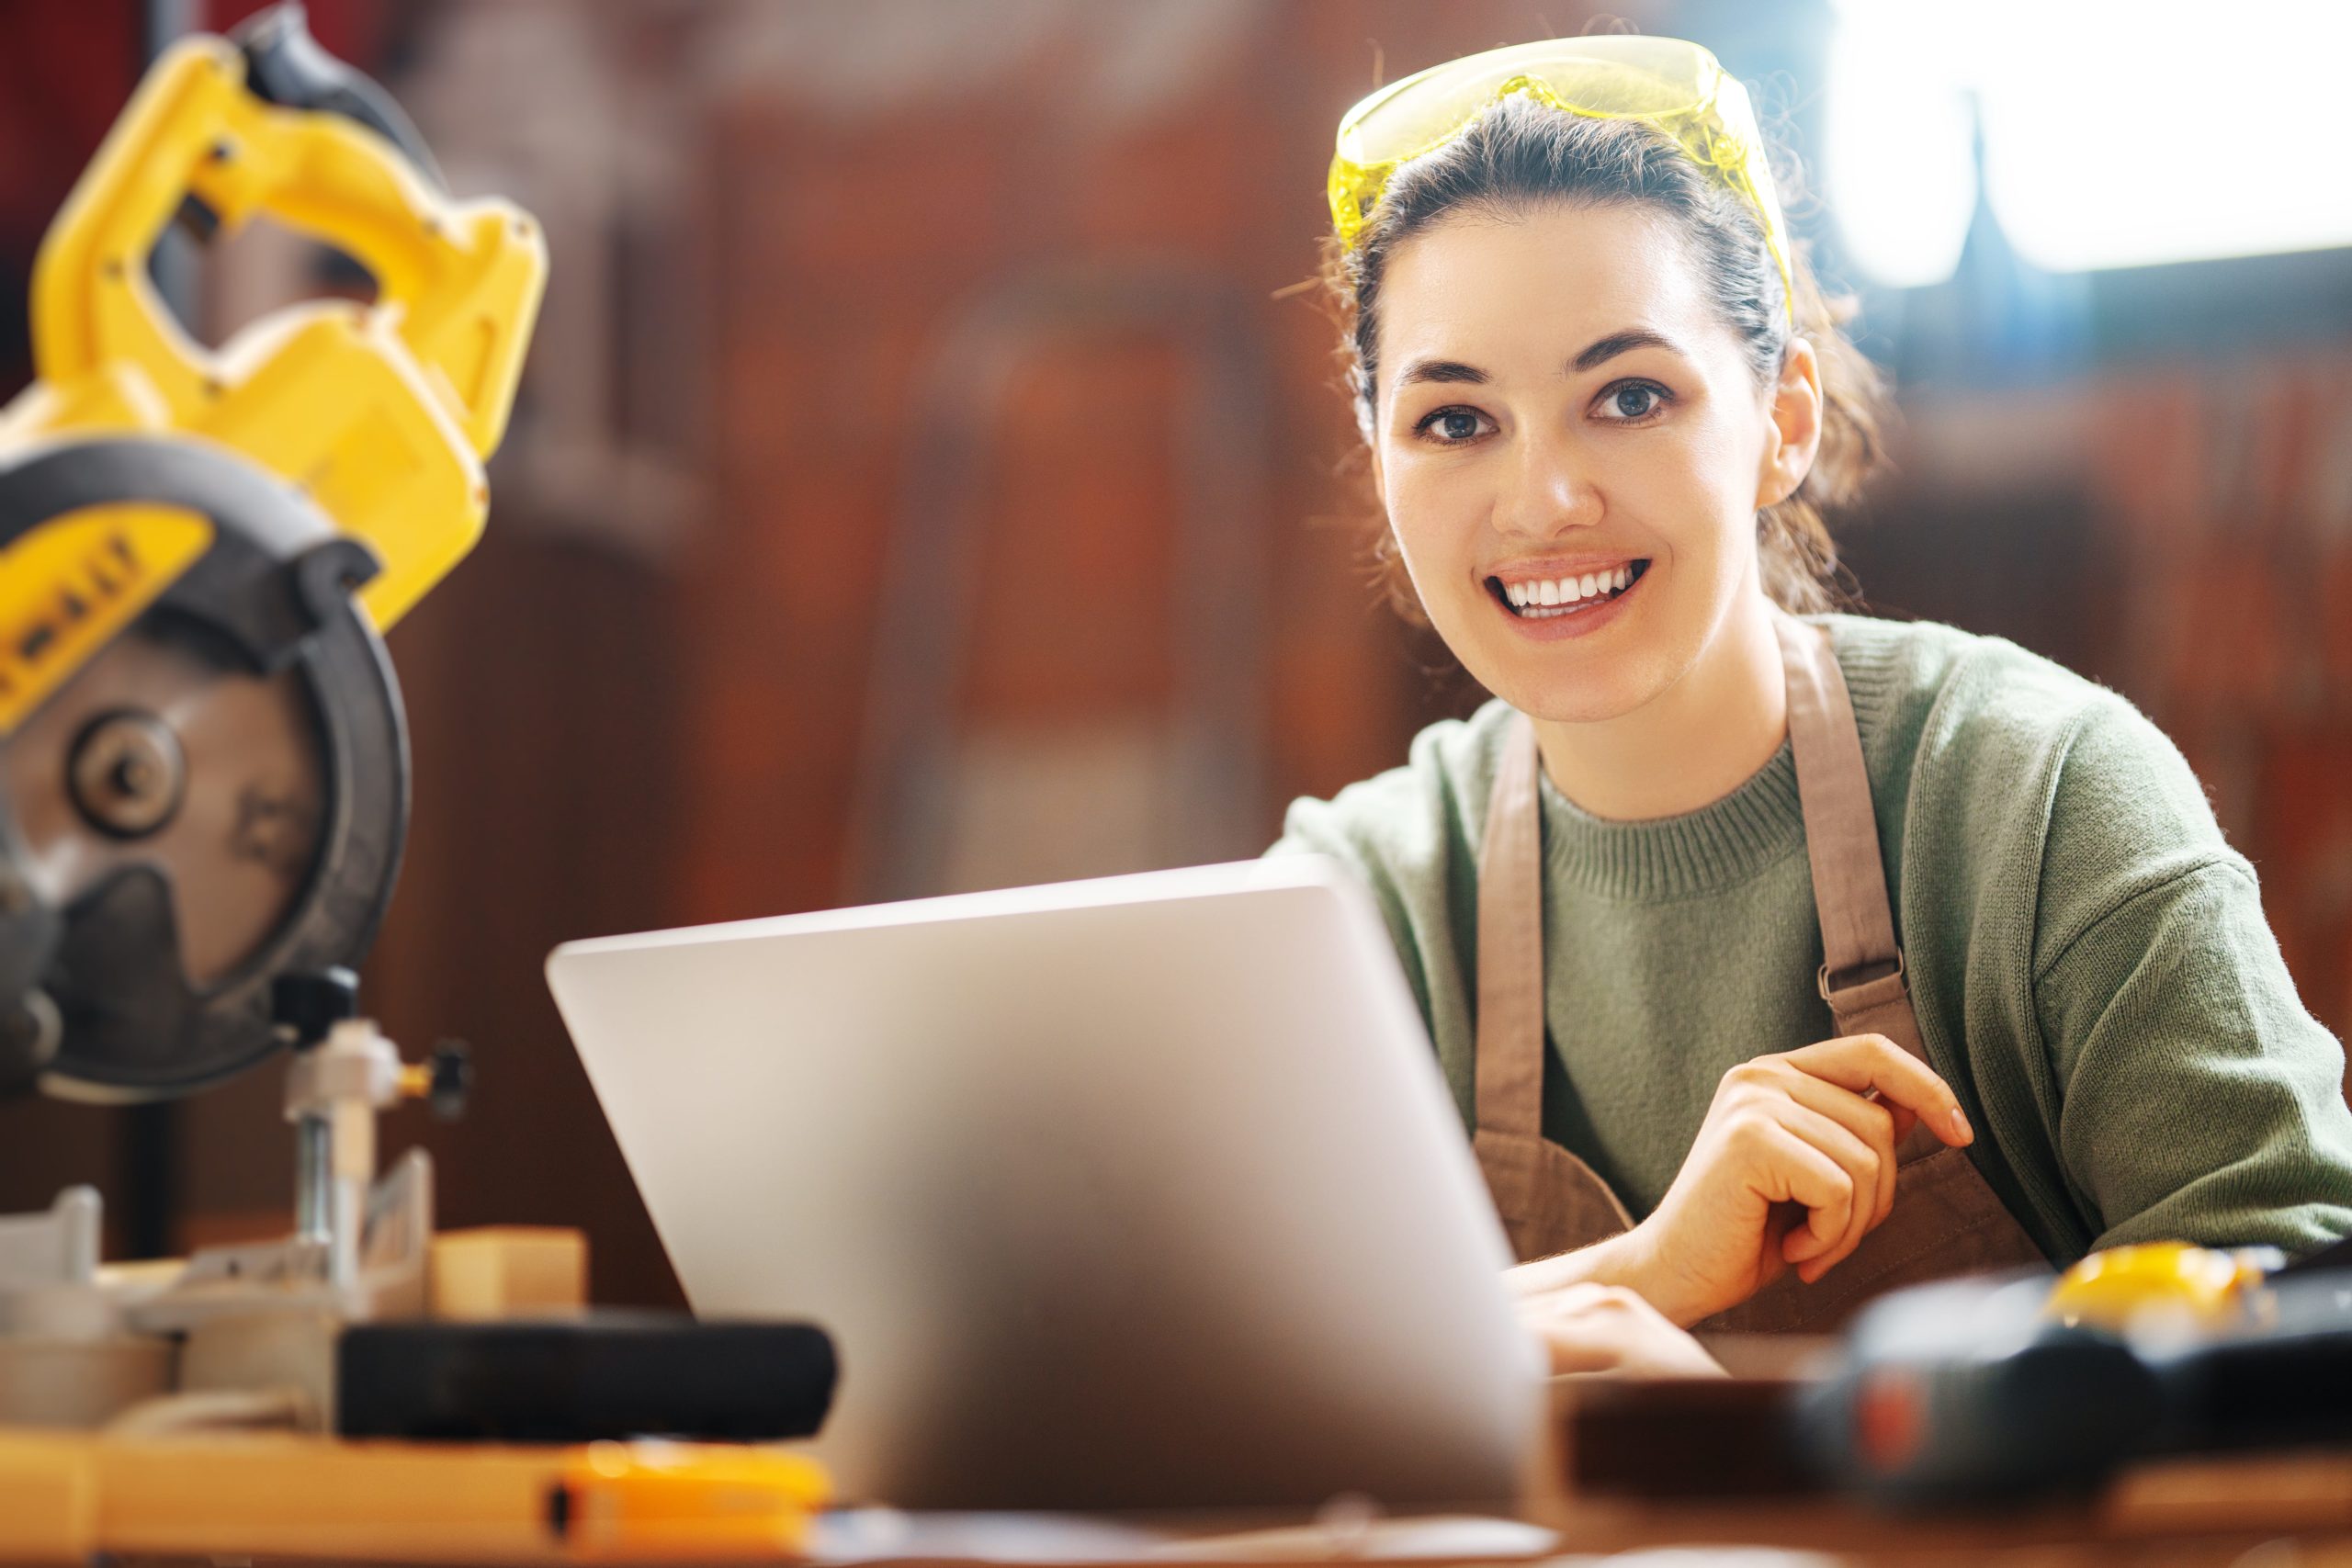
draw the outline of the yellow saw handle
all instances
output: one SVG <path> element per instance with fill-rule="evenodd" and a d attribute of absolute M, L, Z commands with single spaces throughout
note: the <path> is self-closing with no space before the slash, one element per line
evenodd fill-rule
<path fill-rule="evenodd" d="M 379 629 L 390 626 L 473 546 L 489 500 L 480 464 L 502 440 L 546 274 L 545 241 L 529 216 L 504 200 L 452 201 L 389 139 L 341 113 L 271 104 L 248 84 L 246 56 L 230 40 L 204 35 L 178 42 L 153 66 L 52 225 L 35 265 L 31 320 L 37 381 L 0 415 L 0 452 L 47 437 L 123 432 L 187 432 L 224 444 L 302 488 L 345 530 L 367 541 L 384 567 L 359 601 Z M 190 339 L 153 291 L 145 264 L 157 240 L 190 197 L 229 231 L 262 212 L 347 254 L 376 278 L 374 303 L 312 301 L 266 316 L 216 352 Z"/>

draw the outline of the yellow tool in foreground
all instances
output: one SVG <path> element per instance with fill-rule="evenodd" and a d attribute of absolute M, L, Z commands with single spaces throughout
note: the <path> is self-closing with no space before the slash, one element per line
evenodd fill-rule
<path fill-rule="evenodd" d="M 418 1562 L 549 1562 L 755 1560 L 801 1552 L 811 1514 L 825 1501 L 826 1481 L 812 1461 L 775 1450 L 693 1445 L 599 1444 L 566 1449 L 345 1443 L 281 1436 L 108 1439 L 0 1431 L 0 1562 L 80 1563 L 106 1555 L 269 1555 Z"/>
<path fill-rule="evenodd" d="M 2220 1330 L 2256 1321 L 2265 1303 L 2265 1278 L 2284 1266 L 2284 1257 L 2272 1248 L 2245 1248 L 2225 1252 L 2177 1243 L 2151 1243 L 2120 1247 L 2091 1254 L 2070 1268 L 2052 1289 L 2043 1315 L 2067 1327 L 2085 1325 L 2115 1332 L 2144 1331 L 2157 1324 L 2184 1332 Z"/>

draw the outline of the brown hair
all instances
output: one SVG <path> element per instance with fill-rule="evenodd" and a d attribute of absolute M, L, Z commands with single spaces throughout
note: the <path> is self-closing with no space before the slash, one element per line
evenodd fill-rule
<path fill-rule="evenodd" d="M 1759 220 L 1746 200 L 1697 164 L 1667 134 L 1637 122 L 1579 116 L 1515 96 L 1505 99 L 1453 141 L 1399 169 L 1352 250 L 1329 243 L 1321 276 L 1341 325 L 1347 379 L 1366 446 L 1374 440 L 1380 294 L 1386 264 L 1398 245 L 1460 208 L 1510 212 L 1540 202 L 1646 204 L 1671 216 L 1690 248 L 1713 303 L 1738 338 L 1760 388 L 1775 386 L 1792 334 L 1810 340 L 1819 363 L 1824 400 L 1822 437 L 1815 463 L 1794 493 L 1758 513 L 1759 565 L 1764 590 L 1782 608 L 1804 613 L 1850 602 L 1823 512 L 1850 503 L 1883 463 L 1883 380 L 1841 330 L 1853 303 L 1826 299 L 1801 248 L 1788 258 L 1795 289 L 1794 329 L 1783 306 L 1784 285 Z M 1377 581 L 1408 620 L 1427 625 L 1384 516 L 1371 550 Z"/>

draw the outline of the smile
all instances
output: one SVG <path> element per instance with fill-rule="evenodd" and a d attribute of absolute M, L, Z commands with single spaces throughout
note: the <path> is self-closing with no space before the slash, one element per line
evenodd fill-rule
<path fill-rule="evenodd" d="M 1645 574 L 1650 562 L 1638 558 L 1616 569 L 1555 579 L 1516 581 L 1507 583 L 1496 576 L 1487 579 L 1487 591 L 1515 617 L 1524 620 L 1554 619 L 1588 613 L 1623 594 Z"/>

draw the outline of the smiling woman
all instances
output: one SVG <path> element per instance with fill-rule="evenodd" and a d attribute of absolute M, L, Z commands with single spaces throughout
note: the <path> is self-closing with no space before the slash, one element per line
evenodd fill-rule
<path fill-rule="evenodd" d="M 1851 497 L 1878 459 L 1877 379 L 1843 337 L 1784 228 L 1746 96 L 1703 51 L 1669 39 L 1600 38 L 1533 44 L 1441 66 L 1365 100 L 1340 129 L 1329 276 L 1344 311 L 1356 409 L 1378 491 L 1391 590 L 1497 697 L 1472 718 L 1424 730 L 1404 767 L 1291 809 L 1277 852 L 1319 851 L 1355 867 L 1378 897 L 1522 1266 L 1513 1281 L 1561 1368 L 1703 1366 L 1673 1325 L 1770 1331 L 1830 1327 L 1886 1288 L 1974 1269 L 2070 1262 L 2095 1247 L 2159 1238 L 2307 1250 L 2352 1231 L 2352 1118 L 2341 1096 L 2342 1049 L 2301 1005 L 2264 918 L 2252 865 L 2227 844 L 2180 752 L 2125 700 L 1998 638 L 1827 612 L 1837 559 L 1822 512 Z"/>

